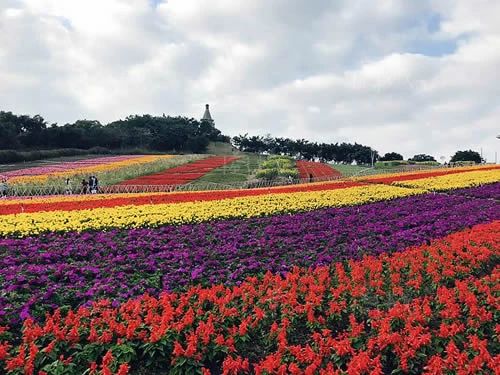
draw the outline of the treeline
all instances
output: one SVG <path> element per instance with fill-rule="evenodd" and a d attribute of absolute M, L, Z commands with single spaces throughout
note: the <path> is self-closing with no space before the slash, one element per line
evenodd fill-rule
<path fill-rule="evenodd" d="M 19 150 L 53 149 L 62 148 L 89 149 L 99 147 L 111 150 L 136 148 L 149 150 L 199 153 L 205 151 L 210 141 L 229 141 L 228 137 L 223 136 L 212 121 L 199 121 L 193 118 L 164 116 L 136 115 L 104 125 L 98 121 L 82 120 L 60 126 L 53 124 L 49 125 L 42 116 L 17 115 L 10 112 L 0 111 L 0 149 Z"/>
<path fill-rule="evenodd" d="M 276 138 L 269 136 L 249 136 L 246 134 L 233 137 L 232 142 L 240 151 L 283 155 L 287 155 L 304 159 L 309 160 L 317 159 L 321 161 L 328 162 L 345 163 L 350 164 L 355 161 L 358 164 L 371 164 L 373 158 L 374 162 L 378 160 L 379 156 L 378 152 L 367 146 L 356 143 L 353 144 L 349 143 L 321 143 L 311 142 L 304 139 L 295 140 L 287 138 Z"/>

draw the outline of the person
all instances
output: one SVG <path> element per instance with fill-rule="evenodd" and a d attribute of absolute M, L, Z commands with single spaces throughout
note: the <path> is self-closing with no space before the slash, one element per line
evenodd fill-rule
<path fill-rule="evenodd" d="M 89 179 L 88 184 L 89 188 L 89 192 L 92 194 L 94 194 L 95 186 L 95 180 L 94 176 L 90 176 Z"/>
<path fill-rule="evenodd" d="M 311 174 L 309 174 L 309 182 L 313 182 L 313 175 Z"/>
<path fill-rule="evenodd" d="M 7 179 L 6 177 L 2 177 L 1 181 L 0 182 L 0 198 L 4 198 L 7 197 L 8 186 Z"/>
<path fill-rule="evenodd" d="M 87 194 L 88 192 L 88 184 L 87 180 L 83 179 L 81 184 L 82 186 L 82 194 Z"/>
<path fill-rule="evenodd" d="M 72 189 L 71 182 L 70 178 L 66 178 L 65 183 L 65 194 L 69 194 L 68 195 L 72 194 Z"/>
<path fill-rule="evenodd" d="M 94 177 L 94 193 L 98 193 L 99 189 L 99 182 L 96 176 L 92 176 Z"/>

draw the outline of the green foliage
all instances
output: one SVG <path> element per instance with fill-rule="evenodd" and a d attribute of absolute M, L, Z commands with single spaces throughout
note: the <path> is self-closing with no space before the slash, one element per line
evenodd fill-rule
<path fill-rule="evenodd" d="M 452 157 L 450 161 L 451 162 L 453 163 L 458 162 L 462 162 L 467 161 L 477 163 L 481 163 L 484 161 L 481 157 L 481 156 L 478 152 L 471 150 L 468 150 L 464 151 L 457 151 Z"/>
<path fill-rule="evenodd" d="M 289 158 L 280 156 L 280 157 L 269 158 L 269 159 L 261 164 L 261 168 L 264 169 L 292 169 L 295 165 L 295 161 Z"/>
<path fill-rule="evenodd" d="M 401 161 L 403 160 L 403 156 L 401 154 L 394 152 L 388 152 L 390 153 L 386 153 L 383 157 L 379 158 L 379 161 Z"/>
<path fill-rule="evenodd" d="M 371 164 L 372 156 L 375 162 L 378 157 L 378 153 L 367 146 L 358 144 L 340 143 L 331 144 L 310 142 L 304 139 L 294 140 L 287 138 L 274 138 L 269 135 L 264 137 L 260 136 L 249 136 L 246 134 L 233 137 L 233 144 L 241 151 L 260 153 L 266 153 L 292 156 L 307 160 L 318 159 L 324 162 L 332 161 L 346 163 L 350 164 L 355 161 L 359 164 Z"/>
<path fill-rule="evenodd" d="M 73 123 L 60 126 L 53 124 L 49 127 L 41 116 L 16 115 L 10 112 L 0 111 L 0 149 L 7 149 L 22 150 L 40 148 L 48 149 L 59 148 L 89 149 L 95 147 L 103 147 L 108 149 L 141 148 L 160 151 L 170 151 L 200 153 L 205 151 L 210 141 L 230 141 L 214 125 L 213 121 L 199 121 L 192 118 L 163 116 L 136 115 L 104 125 L 94 120 L 79 120 Z"/>
<path fill-rule="evenodd" d="M 298 178 L 298 172 L 296 168 L 296 162 L 291 157 L 283 156 L 271 156 L 265 162 L 261 163 L 260 168 L 256 174 L 256 178 L 262 179 L 271 180 L 281 177 L 286 178 Z"/>
<path fill-rule="evenodd" d="M 412 157 L 413 158 L 408 159 L 408 161 L 413 162 L 436 162 L 436 160 L 433 156 L 425 154 L 417 154 Z"/>

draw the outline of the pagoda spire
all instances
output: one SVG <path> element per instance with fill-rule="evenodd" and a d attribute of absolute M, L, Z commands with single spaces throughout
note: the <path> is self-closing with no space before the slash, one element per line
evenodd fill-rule
<path fill-rule="evenodd" d="M 209 104 L 206 104 L 205 107 L 205 111 L 203 116 L 201 120 L 205 120 L 213 122 L 213 120 L 209 110 Z"/>

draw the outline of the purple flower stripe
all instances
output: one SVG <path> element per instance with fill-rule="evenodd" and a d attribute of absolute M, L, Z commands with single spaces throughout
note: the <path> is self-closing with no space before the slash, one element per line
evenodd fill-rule
<path fill-rule="evenodd" d="M 459 190 L 450 191 L 449 193 L 456 195 L 466 196 L 476 198 L 489 199 L 487 198 L 498 200 L 500 201 L 500 183 L 494 183 L 496 184 L 491 184 L 480 186 L 475 188 L 457 189 Z"/>
<path fill-rule="evenodd" d="M 46 310 L 61 306 L 78 306 L 103 297 L 117 301 L 127 299 L 147 292 L 155 294 L 162 290 L 179 290 L 193 283 L 238 283 L 248 276 L 266 272 L 285 273 L 295 266 L 303 267 L 328 264 L 335 261 L 391 251 L 399 251 L 411 246 L 421 244 L 473 225 L 500 219 L 499 204 L 493 200 L 434 194 L 430 194 L 358 206 L 318 210 L 299 214 L 241 220 L 220 221 L 195 225 L 167 226 L 155 229 L 140 229 L 58 234 L 52 233 L 24 239 L 0 239 L 0 282 L 3 292 L 0 296 L 0 323 L 18 324 L 19 317 L 42 316 Z"/>

